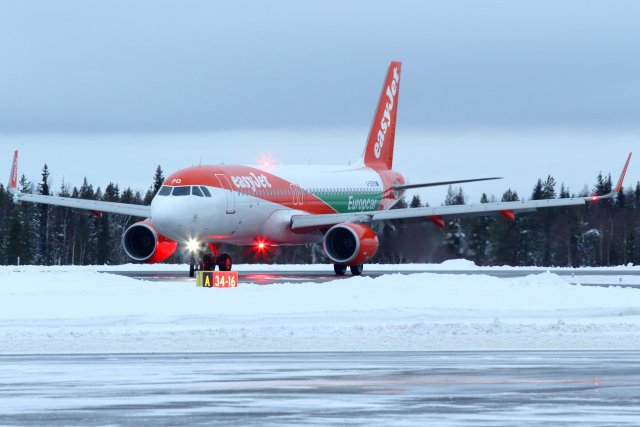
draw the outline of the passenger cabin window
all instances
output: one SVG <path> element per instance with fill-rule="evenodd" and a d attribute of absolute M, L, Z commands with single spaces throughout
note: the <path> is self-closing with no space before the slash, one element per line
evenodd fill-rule
<path fill-rule="evenodd" d="M 204 197 L 204 195 L 199 187 L 195 186 L 193 187 L 192 188 L 192 195 L 200 197 Z"/>
<path fill-rule="evenodd" d="M 158 193 L 159 196 L 168 196 L 171 194 L 172 188 L 167 186 L 162 186 L 159 192 Z"/>
<path fill-rule="evenodd" d="M 182 186 L 178 187 L 174 187 L 172 194 L 174 196 L 189 196 L 191 193 L 191 187 L 187 186 Z"/>

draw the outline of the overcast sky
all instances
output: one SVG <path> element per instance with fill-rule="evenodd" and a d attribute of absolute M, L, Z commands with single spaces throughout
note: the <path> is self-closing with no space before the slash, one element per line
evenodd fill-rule
<path fill-rule="evenodd" d="M 43 162 L 49 162 L 58 183 L 63 176 L 77 186 L 84 175 L 100 186 L 111 180 L 136 187 L 146 187 L 157 163 L 169 170 L 196 163 L 253 163 L 265 153 L 282 162 L 344 163 L 360 155 L 389 60 L 403 60 L 395 166 L 415 182 L 501 174 L 507 178 L 503 183 L 465 185 L 473 199 L 484 189 L 498 196 L 508 185 L 528 194 L 535 178 L 551 173 L 577 191 L 601 170 L 617 173 L 626 155 L 640 139 L 640 1 L 467 1 L 418 2 L 332 1 L 312 2 L 290 1 L 55 1 L 0 1 L 0 141 L 8 172 L 12 148 L 23 150 L 22 170 L 36 181 Z"/>

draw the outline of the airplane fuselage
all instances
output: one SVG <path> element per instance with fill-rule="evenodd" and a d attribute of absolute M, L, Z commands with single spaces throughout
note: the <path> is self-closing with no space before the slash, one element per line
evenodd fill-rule
<path fill-rule="evenodd" d="M 175 241 L 196 240 L 209 243 L 232 243 L 238 245 L 252 245 L 258 237 L 274 244 L 302 244 L 322 241 L 322 233 L 295 233 L 290 226 L 291 216 L 361 212 L 391 208 L 402 197 L 394 189 L 394 184 L 405 184 L 404 178 L 399 173 L 392 171 L 379 171 L 363 166 L 354 167 L 334 166 L 298 166 L 263 168 L 244 166 L 221 165 L 193 167 L 181 170 L 169 176 L 151 204 L 151 220 L 159 233 Z"/>

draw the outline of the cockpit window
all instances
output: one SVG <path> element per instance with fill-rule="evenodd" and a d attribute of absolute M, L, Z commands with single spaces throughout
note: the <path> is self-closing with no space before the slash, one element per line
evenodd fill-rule
<path fill-rule="evenodd" d="M 202 192 L 199 187 L 195 186 L 193 187 L 192 188 L 192 195 L 200 197 L 204 197 L 203 193 Z"/>
<path fill-rule="evenodd" d="M 212 197 L 209 189 L 203 186 L 180 186 L 176 187 L 166 186 L 162 186 L 158 193 L 159 196 L 187 196 L 191 195 L 199 197 Z"/>
<path fill-rule="evenodd" d="M 179 187 L 174 187 L 172 194 L 174 196 L 186 196 L 190 195 L 191 191 L 191 187 L 187 186 L 181 186 Z"/>
<path fill-rule="evenodd" d="M 200 187 L 200 188 L 206 197 L 211 197 L 211 193 L 210 193 L 209 189 L 203 186 Z"/>

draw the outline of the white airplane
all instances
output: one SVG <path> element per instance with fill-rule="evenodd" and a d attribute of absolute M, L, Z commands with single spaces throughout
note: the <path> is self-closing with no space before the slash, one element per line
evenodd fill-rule
<path fill-rule="evenodd" d="M 179 242 L 185 243 L 194 254 L 207 245 L 211 251 L 203 256 L 198 266 L 193 261 L 189 272 L 193 276 L 195 269 L 230 271 L 233 259 L 227 254 L 219 252 L 221 244 L 254 245 L 259 249 L 274 245 L 292 245 L 322 242 L 325 253 L 333 263 L 336 275 L 344 275 L 349 267 L 353 275 L 362 275 L 363 264 L 374 256 L 378 248 L 378 237 L 372 227 L 378 222 L 403 220 L 430 221 L 442 227 L 449 218 L 476 216 L 501 215 L 513 221 L 517 214 L 553 207 L 579 205 L 613 197 L 621 188 L 631 157 L 630 153 L 614 192 L 601 196 L 403 209 L 391 209 L 409 189 L 491 180 L 500 178 L 487 178 L 416 184 L 408 184 L 403 176 L 392 169 L 396 119 L 401 71 L 401 62 L 391 62 L 386 77 L 363 155 L 356 165 L 319 167 L 303 166 L 278 168 L 225 165 L 191 167 L 178 171 L 167 178 L 150 206 L 128 204 L 21 193 L 17 190 L 18 170 L 18 151 L 15 152 L 9 187 L 16 201 L 38 203 L 93 211 L 128 215 L 147 219 L 133 225 L 124 232 L 122 243 L 128 256 L 137 262 L 156 263 L 164 261 L 176 251 Z"/>

